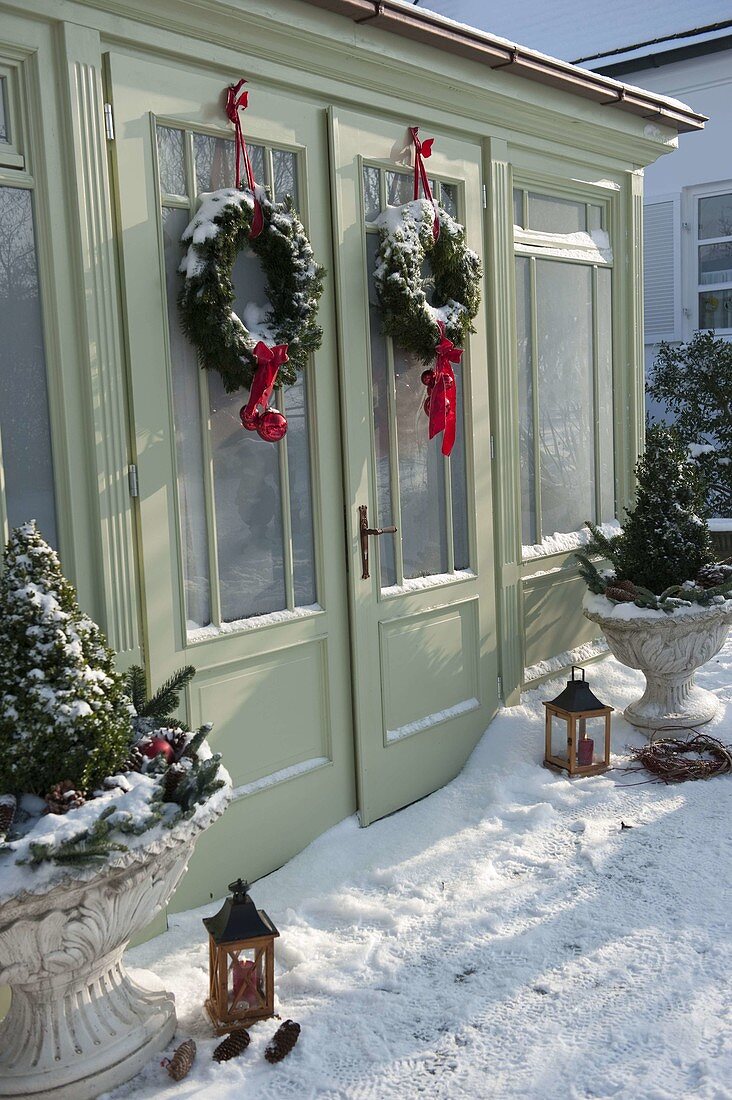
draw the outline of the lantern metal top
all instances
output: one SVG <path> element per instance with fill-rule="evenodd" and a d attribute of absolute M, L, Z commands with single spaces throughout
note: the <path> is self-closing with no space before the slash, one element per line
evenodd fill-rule
<path fill-rule="evenodd" d="M 227 897 L 220 911 L 216 914 L 202 920 L 205 926 L 215 943 L 222 944 L 266 936 L 275 937 L 279 936 L 279 932 L 265 912 L 256 908 L 248 893 L 248 883 L 240 878 L 227 887 L 233 892 L 233 897 Z"/>
<path fill-rule="evenodd" d="M 548 707 L 570 713 L 578 713 L 599 712 L 610 713 L 614 708 L 602 703 L 592 691 L 586 681 L 584 668 L 572 665 L 572 678 L 568 680 L 565 689 L 554 699 L 543 704 Z M 581 679 L 575 679 L 575 671 L 583 673 Z"/>

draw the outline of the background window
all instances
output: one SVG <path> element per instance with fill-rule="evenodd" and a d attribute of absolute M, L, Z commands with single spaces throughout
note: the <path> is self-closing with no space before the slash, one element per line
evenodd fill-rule
<path fill-rule="evenodd" d="M 732 329 L 732 192 L 698 199 L 698 239 L 697 243 L 698 285 L 698 324 L 700 329 Z"/>

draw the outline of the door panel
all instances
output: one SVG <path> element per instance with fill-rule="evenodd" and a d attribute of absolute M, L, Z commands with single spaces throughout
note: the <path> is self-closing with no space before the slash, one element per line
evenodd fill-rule
<path fill-rule="evenodd" d="M 441 456 L 439 437 L 429 441 L 420 364 L 382 335 L 372 276 L 378 241 L 375 219 L 380 210 L 412 199 L 411 153 L 406 126 L 339 111 L 331 114 L 338 286 L 344 309 L 341 330 L 342 400 L 346 446 L 346 493 L 350 517 L 350 589 L 360 816 L 366 824 L 432 791 L 456 775 L 497 708 L 497 669 L 491 516 L 490 451 L 485 331 L 482 316 L 476 319 L 476 333 L 468 340 L 458 376 L 458 438 L 451 458 Z M 428 166 L 439 200 L 466 225 L 468 245 L 481 253 L 482 191 L 480 177 L 480 147 L 438 133 Z M 397 526 L 397 533 L 370 538 L 371 577 L 362 580 L 357 507 L 367 504 L 372 527 Z"/>
<path fill-rule="evenodd" d="M 327 281 L 320 316 L 326 337 L 306 377 L 275 398 L 289 419 L 285 440 L 272 445 L 241 429 L 238 413 L 249 393 L 226 394 L 217 375 L 199 370 L 194 350 L 181 333 L 176 301 L 180 286 L 181 233 L 195 212 L 200 192 L 234 184 L 233 132 L 223 114 L 223 94 L 232 75 L 191 71 L 123 53 L 108 56 L 108 78 L 115 111 L 116 139 L 113 148 L 120 227 L 132 405 L 140 490 L 139 517 L 145 647 L 152 680 L 156 684 L 185 662 L 200 670 L 187 695 L 190 722 L 213 721 L 212 740 L 233 776 L 238 798 L 218 825 L 200 843 L 189 874 L 175 897 L 179 908 L 223 892 L 234 871 L 252 879 L 282 863 L 322 831 L 355 809 L 347 595 L 343 554 L 342 496 L 332 280 Z M 243 119 L 255 173 L 278 200 L 291 193 L 307 227 L 317 256 L 330 268 L 330 223 L 324 197 L 329 189 L 327 139 L 322 111 L 258 88 Z M 238 311 L 255 311 L 265 303 L 260 265 L 245 250 L 233 269 Z"/>

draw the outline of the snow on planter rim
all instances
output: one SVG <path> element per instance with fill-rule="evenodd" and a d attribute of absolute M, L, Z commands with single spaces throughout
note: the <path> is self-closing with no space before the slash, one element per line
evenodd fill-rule
<path fill-rule="evenodd" d="M 675 606 L 669 611 L 665 611 L 641 607 L 629 602 L 615 603 L 603 595 L 586 591 L 583 600 L 583 610 L 589 614 L 617 621 L 629 621 L 641 619 L 657 619 L 670 622 L 686 616 L 717 618 L 720 614 L 726 615 L 732 614 L 732 599 L 720 598 L 720 602 L 704 605 L 697 603 L 691 603 L 687 606 Z"/>
<path fill-rule="evenodd" d="M 140 860 L 150 848 L 162 849 L 174 846 L 194 833 L 204 830 L 223 813 L 233 794 L 231 777 L 223 766 L 219 765 L 218 776 L 225 784 L 203 802 L 197 804 L 191 816 L 177 820 L 177 804 L 165 803 L 167 811 L 161 819 L 140 834 L 115 833 L 113 838 L 126 845 L 126 851 L 114 851 L 103 858 L 90 859 L 83 863 L 57 863 L 51 859 L 32 865 L 27 863 L 19 864 L 18 860 L 30 858 L 30 844 L 70 839 L 91 826 L 108 807 L 116 805 L 120 816 L 128 814 L 135 820 L 140 820 L 149 808 L 155 790 L 159 788 L 154 776 L 137 773 L 123 773 L 130 789 L 125 792 L 117 788 L 105 792 L 63 815 L 47 814 L 40 816 L 27 833 L 0 848 L 0 905 L 12 900 L 44 893 L 65 882 L 86 882 L 113 869 L 124 868 Z"/>

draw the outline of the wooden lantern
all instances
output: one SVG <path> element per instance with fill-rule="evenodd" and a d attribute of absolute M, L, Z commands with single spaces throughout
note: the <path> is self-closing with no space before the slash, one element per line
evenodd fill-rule
<path fill-rule="evenodd" d="M 544 765 L 552 769 L 564 771 L 571 777 L 600 774 L 610 767 L 610 750 L 611 714 L 614 708 L 603 704 L 593 693 L 586 681 L 584 669 L 572 665 L 572 679 L 567 682 L 567 687 L 554 699 L 543 704 L 546 709 L 546 736 Z M 581 672 L 581 679 L 575 678 L 575 672 Z"/>
<path fill-rule="evenodd" d="M 228 886 L 234 896 L 227 898 L 218 914 L 202 920 L 209 934 L 210 991 L 205 1006 L 216 1032 L 220 1034 L 274 1015 L 274 941 L 280 934 L 265 912 L 257 909 L 248 894 L 248 884 L 240 879 Z"/>

